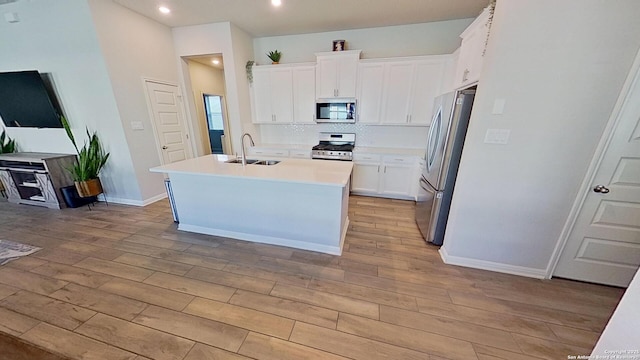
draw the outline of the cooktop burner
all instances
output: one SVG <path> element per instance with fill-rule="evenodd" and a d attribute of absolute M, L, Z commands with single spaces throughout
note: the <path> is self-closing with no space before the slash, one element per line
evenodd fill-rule
<path fill-rule="evenodd" d="M 337 145 L 329 143 L 323 143 L 321 142 L 320 144 L 316 145 L 311 149 L 314 150 L 318 150 L 339 151 L 353 151 L 354 145 L 352 144 L 345 144 Z"/>

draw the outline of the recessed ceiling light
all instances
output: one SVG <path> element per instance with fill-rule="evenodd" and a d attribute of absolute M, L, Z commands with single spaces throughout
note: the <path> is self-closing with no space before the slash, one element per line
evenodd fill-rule
<path fill-rule="evenodd" d="M 272 5 L 278 7 L 276 6 L 280 6 L 282 4 L 282 0 L 271 0 Z"/>
<path fill-rule="evenodd" d="M 216 65 L 217 65 L 221 62 L 219 60 L 215 59 L 211 61 L 213 62 L 212 63 Z"/>
<path fill-rule="evenodd" d="M 170 9 L 164 6 L 160 6 L 158 9 L 161 13 L 166 14 L 170 13 L 171 11 Z"/>

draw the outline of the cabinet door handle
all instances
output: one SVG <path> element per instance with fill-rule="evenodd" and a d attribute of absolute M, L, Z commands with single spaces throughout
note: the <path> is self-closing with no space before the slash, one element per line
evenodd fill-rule
<path fill-rule="evenodd" d="M 411 123 L 412 121 L 412 115 L 408 115 L 408 122 Z"/>
<path fill-rule="evenodd" d="M 463 73 L 463 79 L 461 80 L 466 81 L 467 81 L 468 77 L 469 71 L 470 70 L 466 69 L 465 70 Z"/>
<path fill-rule="evenodd" d="M 377 169 L 377 173 L 378 171 L 379 173 L 380 165 L 378 165 Z"/>
<path fill-rule="evenodd" d="M 406 117 L 406 121 L 408 124 L 409 120 L 409 116 L 407 113 Z"/>
<path fill-rule="evenodd" d="M 386 170 L 387 166 L 384 166 L 384 173 L 386 173 Z"/>

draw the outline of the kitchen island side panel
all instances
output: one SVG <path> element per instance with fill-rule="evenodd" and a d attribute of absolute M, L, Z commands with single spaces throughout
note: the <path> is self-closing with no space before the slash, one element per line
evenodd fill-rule
<path fill-rule="evenodd" d="M 343 196 L 349 184 L 343 186 L 273 181 L 258 179 L 217 176 L 200 176 L 192 174 L 172 173 L 170 175 L 176 206 L 180 219 L 179 229 L 188 231 L 317 251 L 334 254 L 340 254 L 348 225 L 348 197 Z"/>

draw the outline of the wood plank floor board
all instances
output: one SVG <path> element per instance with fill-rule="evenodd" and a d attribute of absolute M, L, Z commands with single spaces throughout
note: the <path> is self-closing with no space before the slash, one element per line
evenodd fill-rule
<path fill-rule="evenodd" d="M 404 282 L 391 279 L 352 273 L 345 273 L 345 282 L 357 285 L 365 286 L 386 291 L 390 289 L 399 294 L 403 294 L 411 296 L 424 298 L 447 303 L 451 302 L 448 291 L 447 290 L 435 287 L 428 287 L 412 283 Z"/>
<path fill-rule="evenodd" d="M 47 295 L 65 286 L 68 282 L 47 277 L 37 274 L 16 269 L 9 267 L 0 268 L 0 283 L 32 292 Z"/>
<path fill-rule="evenodd" d="M 170 335 L 160 331 L 102 314 L 99 313 L 79 327 L 74 332 L 102 342 L 112 344 L 118 347 L 134 353 L 158 360 L 179 360 L 183 359 L 196 342 L 182 338 Z"/>
<path fill-rule="evenodd" d="M 89 338 L 73 332 L 51 325 L 42 322 L 21 336 L 21 338 L 51 351 L 74 359 L 91 360 L 133 360 L 137 355 L 121 349 Z"/>
<path fill-rule="evenodd" d="M 300 274 L 292 273 L 274 268 L 266 268 L 255 265 L 233 264 L 228 264 L 224 267 L 224 271 L 236 274 L 244 275 L 267 280 L 282 283 L 306 287 L 313 277 L 305 274 Z"/>
<path fill-rule="evenodd" d="M 184 312 L 193 315 L 232 325 L 249 330 L 284 339 L 288 339 L 294 324 L 293 320 L 255 310 L 234 305 L 201 298 L 196 298 L 182 311 Z"/>
<path fill-rule="evenodd" d="M 508 351 L 477 344 L 473 344 L 475 350 L 479 360 L 540 360 L 540 358 L 527 355 L 519 353 L 510 352 Z"/>
<path fill-rule="evenodd" d="M 130 242 L 147 245 L 174 250 L 183 251 L 187 249 L 191 244 L 176 241 L 168 240 L 152 236 L 139 235 L 130 235 L 122 239 L 122 240 L 126 242 Z"/>
<path fill-rule="evenodd" d="M 449 294 L 454 304 L 493 312 L 513 314 L 522 318 L 537 320 L 551 324 L 564 325 L 597 332 L 602 332 L 608 319 L 601 316 L 590 316 L 547 307 L 504 300 L 491 298 L 484 295 L 472 294 L 456 291 L 449 291 Z"/>
<path fill-rule="evenodd" d="M 112 260 L 113 261 L 152 270 L 178 275 L 184 275 L 194 266 L 167 260 L 135 254 L 125 253 L 124 254 Z"/>
<path fill-rule="evenodd" d="M 97 312 L 74 305 L 45 296 L 25 291 L 21 291 L 6 298 L 0 302 L 0 306 L 21 314 L 70 330 L 73 330 L 96 314 Z"/>
<path fill-rule="evenodd" d="M 238 353 L 258 359 L 263 360 L 288 360 L 311 359 L 346 360 L 347 358 L 316 349 L 275 338 L 251 332 L 247 337 Z"/>
<path fill-rule="evenodd" d="M 260 294 L 242 290 L 238 290 L 232 297 L 228 303 L 253 309 L 308 323 L 330 328 L 335 329 L 339 312 L 301 302 L 294 301 L 272 296 Z"/>
<path fill-rule="evenodd" d="M 267 268 L 283 269 L 288 272 L 295 274 L 303 274 L 315 277 L 341 281 L 344 280 L 344 270 L 335 268 L 322 266 L 300 262 L 275 258 L 262 257 L 260 261 L 255 265 Z"/>
<path fill-rule="evenodd" d="M 7 333 L 14 336 L 18 336 L 29 330 L 39 323 L 42 322 L 41 321 L 20 313 L 10 310 L 6 308 L 0 307 L 0 332 Z"/>
<path fill-rule="evenodd" d="M 48 263 L 48 261 L 31 256 L 25 256 L 18 259 L 8 262 L 5 266 L 27 271 L 28 271 L 44 264 Z"/>
<path fill-rule="evenodd" d="M 589 355 L 592 349 L 563 343 L 517 334 L 513 334 L 514 337 L 524 354 L 548 360 L 563 359 L 567 359 L 569 355 Z"/>
<path fill-rule="evenodd" d="M 246 276 L 224 271 L 220 271 L 196 266 L 185 275 L 185 277 L 196 279 L 213 283 L 261 293 L 265 294 L 270 292 L 275 283 L 275 281 L 256 278 L 251 276 Z"/>
<path fill-rule="evenodd" d="M 174 275 L 158 272 L 144 280 L 144 283 L 171 290 L 187 294 L 224 302 L 228 301 L 237 289 L 230 287 L 194 279 L 190 279 Z"/>
<path fill-rule="evenodd" d="M 154 271 L 138 267 L 90 257 L 89 257 L 75 264 L 73 266 L 93 271 L 135 281 L 142 281 L 153 274 Z"/>
<path fill-rule="evenodd" d="M 492 312 L 469 307 L 418 298 L 417 300 L 420 313 L 447 318 L 472 324 L 490 327 L 496 329 L 553 340 L 557 340 L 557 337 L 546 323 L 501 312 Z"/>
<path fill-rule="evenodd" d="M 69 241 L 62 244 L 58 246 L 59 249 L 63 249 L 71 251 L 82 254 L 88 256 L 105 260 L 112 260 L 123 254 L 123 252 L 115 249 L 102 247 L 73 241 Z"/>
<path fill-rule="evenodd" d="M 142 325 L 187 339 L 195 341 L 233 352 L 237 352 L 248 334 L 247 330 L 234 326 L 200 317 L 178 312 L 155 306 L 150 306 L 135 318 L 132 322 Z"/>
<path fill-rule="evenodd" d="M 448 358 L 452 360 L 468 360 L 477 358 L 473 349 L 471 342 L 462 340 L 455 338 L 408 328 L 370 319 L 348 314 L 341 313 L 338 319 L 338 323 L 337 330 L 344 332 L 397 346 L 406 348 L 428 354 L 431 354 Z"/>
<path fill-rule="evenodd" d="M 252 359 L 247 357 L 226 351 L 213 347 L 199 343 L 196 343 L 194 346 L 184 359 L 185 360 L 248 360 Z"/>
<path fill-rule="evenodd" d="M 11 286 L 10 286 L 0 283 L 0 301 L 8 296 L 13 294 L 19 291 L 21 289 Z"/>
<path fill-rule="evenodd" d="M 131 320 L 135 317 L 147 307 L 146 303 L 92 288 L 74 284 L 68 284 L 67 286 L 49 295 L 50 297 L 72 304 L 113 316 L 126 320 Z"/>
<path fill-rule="evenodd" d="M 46 260 L 52 262 L 60 263 L 68 265 L 72 265 L 81 261 L 87 257 L 85 255 L 57 248 L 58 247 L 53 247 L 49 248 L 45 248 L 31 255 L 40 259 Z"/>
<path fill-rule="evenodd" d="M 508 331 L 500 330 L 480 325 L 472 324 L 450 319 L 412 312 L 387 306 L 381 306 L 380 313 L 380 320 L 392 324 L 407 327 L 471 342 L 491 346 L 498 348 L 515 352 L 519 352 L 520 350 L 516 342 Z"/>
<path fill-rule="evenodd" d="M 194 298 L 194 296 L 154 286 L 124 279 L 115 278 L 111 281 L 101 286 L 99 290 L 119 295 L 147 303 L 179 311 L 185 308 Z"/>
<path fill-rule="evenodd" d="M 381 305 L 386 305 L 415 311 L 419 311 L 415 297 L 384 290 L 336 281 L 320 279 L 313 279 L 307 288 L 311 289 L 345 296 L 367 301 L 371 301 Z"/>
<path fill-rule="evenodd" d="M 356 360 L 386 359 L 419 360 L 429 359 L 429 355 L 413 350 L 370 339 L 370 338 L 357 336 L 342 332 L 300 322 L 296 322 L 293 331 L 289 340 L 292 342 Z"/>
<path fill-rule="evenodd" d="M 55 263 L 47 263 L 31 270 L 31 272 L 53 278 L 70 282 L 89 287 L 96 288 L 113 279 L 113 276 L 100 273 L 85 269 L 63 264 Z"/>
<path fill-rule="evenodd" d="M 338 311 L 359 315 L 373 319 L 379 319 L 379 305 L 373 302 L 361 300 L 339 295 L 282 284 L 276 284 L 270 295 L 313 305 L 319 306 Z"/>

